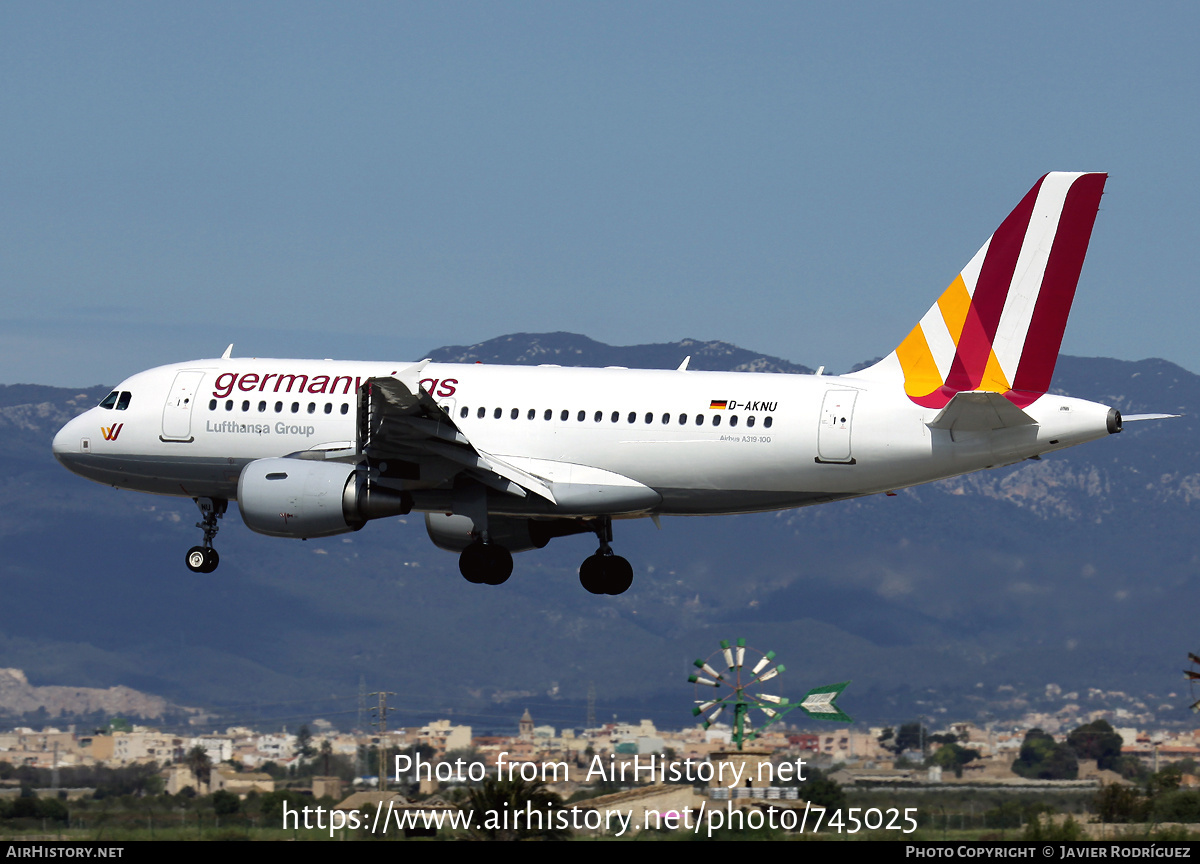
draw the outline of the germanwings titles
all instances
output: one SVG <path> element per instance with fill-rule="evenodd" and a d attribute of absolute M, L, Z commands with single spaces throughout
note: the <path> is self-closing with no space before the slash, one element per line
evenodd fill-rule
<path fill-rule="evenodd" d="M 620 594 L 631 586 L 634 569 L 611 549 L 613 519 L 777 510 L 873 494 L 1026 459 L 1121 431 L 1123 417 L 1113 408 L 1047 392 L 1107 175 L 1052 172 L 1040 179 L 893 353 L 868 369 L 842 376 L 692 372 L 685 361 L 674 371 L 232 358 L 232 345 L 221 358 L 161 367 L 134 375 L 56 434 L 53 453 L 72 472 L 115 487 L 193 498 L 201 510 L 203 539 L 185 558 L 192 571 L 212 572 L 219 561 L 212 539 L 231 499 L 252 531 L 279 537 L 323 537 L 361 529 L 368 521 L 421 510 L 433 543 L 459 554 L 460 571 L 472 583 L 502 584 L 512 573 L 512 553 L 543 547 L 554 537 L 594 532 L 600 548 L 579 567 L 580 582 L 592 593 Z"/>

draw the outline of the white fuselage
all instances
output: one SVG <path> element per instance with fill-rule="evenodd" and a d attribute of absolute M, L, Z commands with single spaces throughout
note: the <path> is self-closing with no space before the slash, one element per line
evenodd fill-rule
<path fill-rule="evenodd" d="M 917 406 L 895 384 L 870 377 L 444 364 L 429 363 L 421 372 L 422 385 L 474 446 L 551 483 L 628 484 L 652 488 L 660 499 L 608 515 L 713 514 L 780 509 L 891 490 L 1019 460 L 1107 435 L 1107 406 L 1046 394 L 1025 408 L 1036 424 L 986 431 L 954 432 L 928 427 L 939 411 Z M 239 474 L 251 461 L 311 450 L 336 451 L 356 446 L 357 386 L 370 378 L 394 375 L 405 364 L 271 359 L 218 359 L 164 366 L 134 375 L 118 386 L 126 406 L 94 407 L 67 424 L 54 439 L 54 453 L 72 472 L 113 486 L 166 495 L 236 499 Z M 489 509 L 514 515 L 571 516 L 597 512 L 530 497 L 490 500 Z M 447 499 L 437 489 L 448 479 L 431 476 L 404 482 L 419 509 L 442 510 Z"/>

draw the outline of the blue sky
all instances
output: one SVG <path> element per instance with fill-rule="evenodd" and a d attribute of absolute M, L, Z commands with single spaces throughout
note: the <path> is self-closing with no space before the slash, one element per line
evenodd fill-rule
<path fill-rule="evenodd" d="M 1111 174 L 1064 344 L 1067 353 L 1136 359 L 1157 355 L 1199 372 L 1197 167 L 1200 9 L 1195 4 L 437 3 L 6 3 L 0 19 L 0 383 L 106 384 L 153 365 L 219 354 L 232 341 L 237 355 L 415 359 L 434 346 L 477 342 L 509 332 L 571 330 L 614 344 L 715 338 L 835 371 L 892 349 L 1039 176 L 1049 170 L 1100 170 Z"/>

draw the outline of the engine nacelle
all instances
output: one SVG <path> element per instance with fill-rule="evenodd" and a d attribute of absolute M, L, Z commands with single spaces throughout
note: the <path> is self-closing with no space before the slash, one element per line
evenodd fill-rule
<path fill-rule="evenodd" d="M 250 462 L 242 471 L 238 485 L 238 506 L 245 524 L 253 531 L 272 536 L 304 539 L 331 536 L 360 529 L 368 520 L 406 514 L 411 510 L 412 500 L 409 494 L 373 484 L 368 487 L 365 472 L 344 463 L 291 458 L 268 458 Z"/>
<path fill-rule="evenodd" d="M 555 537 L 587 532 L 593 529 L 581 519 L 538 520 L 518 517 L 490 515 L 488 519 L 488 534 L 490 542 L 500 545 L 510 552 L 519 552 L 544 547 Z M 425 513 L 426 528 L 430 538 L 436 546 L 447 551 L 460 552 L 474 541 L 479 533 L 472 518 L 461 514 Z"/>

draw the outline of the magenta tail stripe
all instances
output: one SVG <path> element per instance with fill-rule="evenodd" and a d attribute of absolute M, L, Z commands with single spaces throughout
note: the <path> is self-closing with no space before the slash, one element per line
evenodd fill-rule
<path fill-rule="evenodd" d="M 1017 390 L 1045 393 L 1049 388 L 1059 351 L 1107 176 L 1103 174 L 1085 174 L 1075 181 L 1067 194 L 1055 239 L 1051 251 L 1012 387 Z"/>
<path fill-rule="evenodd" d="M 945 385 L 956 390 L 975 390 L 982 380 L 991 348 L 991 339 L 982 323 L 973 302 L 965 319 L 957 351 L 946 379 Z M 982 344 L 983 350 L 964 350 L 964 346 L 976 346 Z"/>
<path fill-rule="evenodd" d="M 1045 179 L 1044 174 L 993 234 L 972 297 L 971 308 L 979 324 L 978 328 L 965 328 L 960 340 L 947 384 L 965 390 L 974 389 L 982 378 L 1008 294 L 1014 273 L 1040 189 Z"/>

